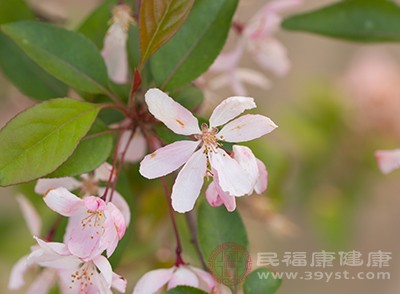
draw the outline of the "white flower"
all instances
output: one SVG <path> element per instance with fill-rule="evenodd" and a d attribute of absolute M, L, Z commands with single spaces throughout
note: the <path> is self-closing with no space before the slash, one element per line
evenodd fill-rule
<path fill-rule="evenodd" d="M 396 169 L 400 169 L 400 149 L 395 149 L 397 150 L 380 150 L 375 153 L 375 154 L 379 167 L 384 174 L 387 174 L 391 172 Z"/>
<path fill-rule="evenodd" d="M 232 142 L 244 142 L 258 138 L 272 131 L 277 127 L 273 121 L 267 117 L 260 115 L 247 114 L 235 119 L 242 112 L 256 107 L 253 98 L 236 96 L 227 98 L 216 107 L 210 118 L 209 125 L 203 123 L 200 130 L 198 121 L 192 113 L 159 89 L 150 89 L 144 96 L 150 112 L 170 129 L 176 133 L 182 135 L 193 136 L 196 140 L 187 140 L 179 141 L 163 147 L 146 156 L 140 164 L 140 173 L 147 178 L 151 179 L 161 177 L 174 171 L 184 165 L 177 177 L 172 192 L 172 207 L 179 212 L 189 212 L 193 207 L 202 187 L 209 163 L 211 167 L 210 174 L 214 172 L 218 173 L 218 182 L 221 189 L 233 196 L 242 196 L 248 194 L 254 188 L 254 184 L 244 171 L 237 161 L 231 158 L 222 147 L 221 141 Z M 219 131 L 218 126 L 224 125 Z"/>

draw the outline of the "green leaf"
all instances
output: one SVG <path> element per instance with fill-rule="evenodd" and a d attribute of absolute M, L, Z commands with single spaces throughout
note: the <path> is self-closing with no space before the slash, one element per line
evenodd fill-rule
<path fill-rule="evenodd" d="M 274 277 L 271 271 L 266 268 L 258 268 L 250 273 L 247 277 L 243 287 L 244 294 L 256 294 L 260 293 L 267 294 L 275 294 L 280 287 L 282 283 L 282 279 Z"/>
<path fill-rule="evenodd" d="M 204 99 L 204 96 L 201 90 L 196 87 L 196 86 L 190 84 L 185 86 L 178 89 L 171 93 L 171 96 L 175 98 L 173 99 L 178 102 L 186 108 L 193 111 L 197 109 L 200 106 Z"/>
<path fill-rule="evenodd" d="M 76 148 L 84 135 L 88 132 L 96 117 L 100 109 L 99 105 L 91 104 L 74 100 L 69 98 L 55 99 L 44 102 L 26 110 L 18 115 L 7 124 L 4 128 L 0 130 L 0 186 L 5 186 L 29 181 L 46 175 L 52 172 L 64 162 L 66 161 Z"/>
<path fill-rule="evenodd" d="M 174 37 L 153 56 L 151 60 L 151 68 L 156 81 L 161 88 L 169 89 L 173 89 L 187 84 L 198 77 L 208 69 L 223 48 L 230 29 L 232 18 L 238 2 L 237 0 L 197 0 L 194 5 L 186 22 Z"/>
<path fill-rule="evenodd" d="M 88 38 L 95 43 L 95 44 L 100 50 L 103 46 L 103 43 L 105 35 L 110 25 L 110 20 L 112 17 L 112 8 L 119 2 L 116 0 L 106 0 L 93 11 L 80 25 L 77 31 L 83 34 Z"/>
<path fill-rule="evenodd" d="M 2 32 L 12 39 L 29 57 L 52 75 L 69 85 L 79 90 L 91 93 L 97 93 L 106 92 L 108 82 L 107 71 L 103 59 L 95 45 L 81 34 L 51 25 L 47 24 L 29 21 L 24 21 L 0 26 Z"/>
<path fill-rule="evenodd" d="M 145 0 L 147 1 L 142 1 L 140 11 L 139 21 L 140 35 L 140 48 L 141 52 L 140 65 L 143 66 L 150 56 L 155 52 L 173 36 L 179 29 L 185 21 L 195 1 L 193 0 L 167 0 L 163 1 L 151 0 Z"/>
<path fill-rule="evenodd" d="M 197 288 L 192 287 L 188 286 L 178 286 L 174 288 L 167 291 L 166 294 L 204 294 L 207 293 Z"/>
<path fill-rule="evenodd" d="M 8 37 L 1 33 L 0 34 L 0 68 L 10 81 L 24 94 L 30 97 L 40 100 L 45 100 L 50 98 L 61 97 L 65 96 L 67 94 L 68 88 L 65 84 L 56 79 L 45 71 L 35 63 L 12 41 Z"/>
<path fill-rule="evenodd" d="M 79 144 L 69 159 L 65 162 L 56 170 L 45 177 L 54 178 L 69 176 L 76 176 L 91 171 L 95 169 L 107 160 L 113 148 L 113 136 L 109 133 L 101 134 L 103 132 L 107 129 L 106 125 L 100 120 L 96 120 L 89 132 L 87 134 L 88 139 L 84 138 Z M 95 136 L 96 134 L 100 134 L 102 135 Z"/>
<path fill-rule="evenodd" d="M 140 60 L 140 48 L 139 44 L 140 40 L 138 27 L 133 25 L 134 24 L 130 24 L 129 27 L 127 45 L 128 54 L 128 58 L 130 66 L 132 69 L 136 67 L 138 67 Z"/>
<path fill-rule="evenodd" d="M 286 29 L 296 31 L 304 31 L 342 39 L 360 42 L 400 42 L 400 7 L 395 2 L 384 0 L 349 0 L 345 1 L 341 1 L 315 11 L 289 17 L 281 25 Z"/>
<path fill-rule="evenodd" d="M 0 2 L 0 24 L 26 19 L 33 19 L 34 15 L 24 0 L 3 0 L 1 1 Z"/>
<path fill-rule="evenodd" d="M 215 277 L 220 278 L 225 274 L 220 271 L 228 272 L 231 271 L 238 274 L 238 276 L 232 275 L 232 279 L 222 280 L 228 286 L 234 286 L 243 279 L 248 270 L 248 266 L 247 262 L 235 263 L 228 262 L 225 258 L 229 258 L 229 254 L 221 254 L 217 253 L 221 248 L 221 246 L 233 244 L 237 250 L 234 252 L 240 257 L 247 259 L 248 254 L 246 251 L 248 244 L 246 230 L 239 214 L 238 211 L 228 212 L 224 206 L 218 207 L 212 207 L 204 200 L 199 207 L 198 216 L 198 238 L 200 247 L 203 255 L 210 269 L 213 273 Z M 213 263 L 215 258 L 223 260 L 226 265 L 223 269 Z M 240 250 L 243 254 L 237 254 Z M 221 249 L 226 253 L 225 249 Z"/>

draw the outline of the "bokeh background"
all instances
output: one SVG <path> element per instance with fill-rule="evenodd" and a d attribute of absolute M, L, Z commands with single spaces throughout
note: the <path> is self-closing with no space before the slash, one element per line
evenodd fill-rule
<path fill-rule="evenodd" d="M 301 33 L 280 31 L 277 36 L 287 48 L 292 67 L 287 77 L 277 77 L 265 72 L 273 85 L 268 90 L 249 87 L 249 94 L 256 98 L 259 112 L 272 118 L 280 126 L 277 130 L 250 145 L 257 156 L 265 162 L 269 171 L 269 186 L 265 195 L 248 197 L 239 201 L 239 208 L 248 230 L 251 252 L 254 262 L 258 252 L 276 252 L 281 256 L 286 252 L 311 252 L 325 250 L 335 252 L 357 250 L 365 254 L 379 250 L 392 252 L 391 267 L 380 269 L 391 274 L 391 280 L 335 280 L 328 283 L 321 281 L 285 280 L 279 293 L 285 294 L 300 293 L 340 293 L 391 294 L 400 292 L 399 228 L 400 224 L 400 171 L 384 176 L 378 169 L 374 156 L 375 150 L 400 148 L 400 53 L 398 45 L 362 45 Z M 125 195 L 132 202 L 133 220 L 123 253 L 116 271 L 129 279 L 127 293 L 131 293 L 135 281 L 148 270 L 163 266 L 170 266 L 173 259 L 174 241 L 161 188 L 140 178 L 136 172 L 137 166 L 127 168 L 126 186 L 130 186 Z M 34 202 L 42 216 L 45 230 L 50 227 L 55 217 L 44 205 L 40 197 L 31 193 L 32 184 L 19 189 L 1 188 L 0 223 L 0 293 L 9 293 L 6 287 L 11 267 L 34 243 L 24 222 L 14 196 L 22 191 Z M 43 14 L 62 22 L 68 28 L 75 28 L 101 0 L 30 0 L 31 5 Z M 0 72 L 0 125 L 2 126 L 17 113 L 36 102 L 24 97 Z M 244 23 L 268 1 L 256 0 L 242 0 L 236 18 Z M 306 0 L 304 5 L 292 13 L 319 7 L 332 1 Z M 218 92 L 219 99 L 209 100 L 202 113 L 207 114 L 208 109 L 232 93 L 226 88 Z M 198 265 L 192 246 L 185 240 L 185 257 Z M 188 239 L 189 233 L 182 216 L 178 218 L 184 238 Z M 249 57 L 243 59 L 243 66 L 259 69 Z M 280 266 L 273 270 L 296 271 L 295 267 Z M 231 37 L 225 50 L 229 50 L 235 36 Z M 325 271 L 343 271 L 340 266 Z M 358 271 L 371 271 L 365 267 L 360 267 Z M 299 268 L 314 271 L 323 269 Z"/>

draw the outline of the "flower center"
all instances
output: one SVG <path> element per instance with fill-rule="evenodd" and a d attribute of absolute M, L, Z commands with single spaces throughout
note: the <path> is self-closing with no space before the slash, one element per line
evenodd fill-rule
<path fill-rule="evenodd" d="M 205 153 L 212 152 L 216 152 L 217 149 L 221 146 L 222 146 L 218 141 L 217 137 L 218 129 L 214 127 L 215 128 L 209 128 L 207 124 L 203 123 L 201 126 L 202 135 L 201 133 L 200 138 L 202 140 L 205 147 Z"/>
<path fill-rule="evenodd" d="M 89 238 L 94 239 L 94 234 L 98 235 L 102 235 L 103 234 L 105 230 L 104 224 L 105 220 L 104 213 L 102 210 L 91 211 L 93 210 L 87 210 L 88 216 L 84 218 L 81 220 L 82 230 L 85 230 L 87 227 L 93 234 Z"/>
<path fill-rule="evenodd" d="M 75 285 L 77 283 L 79 283 L 79 293 L 88 293 L 88 287 L 94 285 L 92 281 L 94 277 L 94 270 L 95 272 L 94 265 L 91 263 L 85 263 L 83 266 L 73 273 L 71 275 L 71 283 Z M 72 285 L 68 288 L 72 289 Z"/>

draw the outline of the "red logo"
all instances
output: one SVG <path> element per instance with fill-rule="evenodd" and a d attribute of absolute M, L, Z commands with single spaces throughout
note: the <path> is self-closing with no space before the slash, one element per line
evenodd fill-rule
<path fill-rule="evenodd" d="M 234 286 L 240 283 L 247 275 L 250 272 L 252 263 L 251 258 L 246 248 L 236 243 L 232 242 L 227 242 L 222 244 L 213 250 L 208 260 L 208 266 L 213 273 L 217 281 L 228 286 Z"/>

